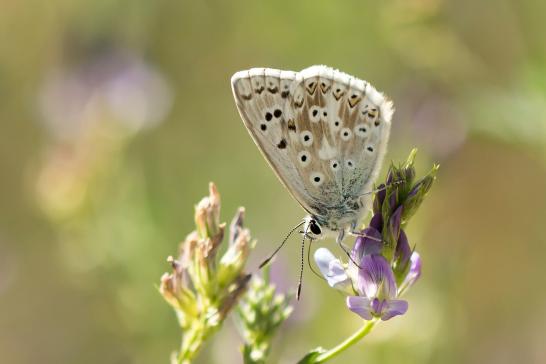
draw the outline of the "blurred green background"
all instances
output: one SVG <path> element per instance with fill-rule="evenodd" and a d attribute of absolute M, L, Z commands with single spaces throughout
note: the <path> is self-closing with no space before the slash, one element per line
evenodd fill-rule
<path fill-rule="evenodd" d="M 332 362 L 341 363 L 546 363 L 546 301 L 544 278 L 546 274 L 546 50 L 545 1 L 467 1 L 418 0 L 330 2 L 322 1 L 229 2 L 217 1 L 7 1 L 0 1 L 0 363 L 167 363 L 170 352 L 178 347 L 180 334 L 173 312 L 155 289 L 163 272 L 170 269 L 164 258 L 176 252 L 178 242 L 193 228 L 193 205 L 207 193 L 207 183 L 215 180 L 223 197 L 223 219 L 229 221 L 239 204 L 247 208 L 247 223 L 258 242 L 252 264 L 260 261 L 304 214 L 269 169 L 241 123 L 232 98 L 229 81 L 235 71 L 257 66 L 299 70 L 314 64 L 327 64 L 371 82 L 394 100 L 396 110 L 387 161 L 401 161 L 414 146 L 419 148 L 417 163 L 423 173 L 434 161 L 441 164 L 438 181 L 407 233 L 424 258 L 424 275 L 408 296 L 410 307 L 408 314 L 379 327 L 370 337 Z M 343 297 L 306 271 L 303 298 L 275 344 L 273 362 L 291 363 L 315 345 L 330 347 L 360 327 L 360 320 L 345 308 Z M 239 338 L 231 321 L 201 354 L 199 363 L 238 363 Z M 283 250 L 273 269 L 274 279 L 283 290 L 296 287 L 300 253 L 297 238 Z M 331 240 L 319 243 L 334 248 Z"/>

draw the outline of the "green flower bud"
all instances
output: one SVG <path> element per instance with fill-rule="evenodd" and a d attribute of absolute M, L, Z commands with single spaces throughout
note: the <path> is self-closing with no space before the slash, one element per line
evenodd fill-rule
<path fill-rule="evenodd" d="M 275 287 L 268 282 L 268 272 L 265 272 L 264 278 L 255 277 L 251 283 L 246 294 L 242 300 L 237 310 L 237 322 L 245 343 L 242 349 L 243 355 L 246 363 L 265 363 L 269 352 L 271 341 L 279 326 L 288 318 L 292 311 L 292 307 L 289 304 L 289 298 L 281 294 L 276 294 Z"/>
<path fill-rule="evenodd" d="M 414 185 L 403 203 L 404 208 L 404 212 L 402 216 L 403 224 L 410 219 L 420 206 L 435 180 L 436 178 L 436 174 L 440 166 L 435 165 L 428 174 L 419 181 Z"/>

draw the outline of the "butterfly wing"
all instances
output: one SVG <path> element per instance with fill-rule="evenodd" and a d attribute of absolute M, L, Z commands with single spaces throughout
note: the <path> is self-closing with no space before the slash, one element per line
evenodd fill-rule
<path fill-rule="evenodd" d="M 237 73 L 231 80 L 238 108 L 248 130 L 268 161 L 287 188 L 306 210 L 335 229 L 355 220 L 355 216 L 362 213 L 370 198 L 362 194 L 369 191 L 378 173 L 385 152 L 390 129 L 390 123 L 393 111 L 391 103 L 368 83 L 324 66 L 313 66 L 298 73 L 266 69 L 254 69 Z"/>
<path fill-rule="evenodd" d="M 311 207 L 314 203 L 312 194 L 307 189 L 306 184 L 302 178 L 301 166 L 296 163 L 296 151 L 298 147 L 298 135 L 294 120 L 290 120 L 285 116 L 290 113 L 290 96 L 291 88 L 298 75 L 296 72 L 262 68 L 254 68 L 249 70 L 237 72 L 232 78 L 231 83 L 237 107 L 244 123 L 252 138 L 281 181 L 288 190 L 307 212 L 313 214 L 317 212 Z"/>

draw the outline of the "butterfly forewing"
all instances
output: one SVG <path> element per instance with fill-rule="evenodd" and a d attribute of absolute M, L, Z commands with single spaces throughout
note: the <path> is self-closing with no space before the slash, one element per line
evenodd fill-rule
<path fill-rule="evenodd" d="M 332 225 L 344 225 L 343 214 L 361 215 L 366 206 L 367 198 L 361 195 L 370 190 L 377 174 L 385 151 L 390 129 L 390 122 L 393 112 L 391 103 L 368 83 L 325 66 L 313 66 L 298 73 L 269 69 L 253 69 L 236 73 L 231 80 L 238 109 L 250 134 L 278 176 L 292 194 L 307 211 Z"/>
<path fill-rule="evenodd" d="M 232 78 L 232 86 L 237 106 L 246 127 L 257 145 L 282 182 L 303 207 L 310 213 L 315 213 L 310 208 L 304 184 L 300 177 L 299 167 L 294 162 L 292 154 L 288 150 L 294 150 L 294 146 L 297 142 L 298 135 L 293 121 L 287 120 L 286 114 L 289 103 L 290 89 L 297 75 L 295 72 L 258 68 L 236 73 Z M 277 83 L 279 89 L 275 90 Z M 268 83 L 266 89 L 266 78 Z"/>

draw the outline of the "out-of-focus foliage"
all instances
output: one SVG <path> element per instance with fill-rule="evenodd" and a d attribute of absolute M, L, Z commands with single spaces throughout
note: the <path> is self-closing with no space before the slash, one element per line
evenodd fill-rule
<path fill-rule="evenodd" d="M 546 211 L 546 94 L 546 2 L 527 0 L 476 1 L 418 0 L 332 2 L 301 1 L 245 2 L 91 1 L 1 1 L 0 7 L 0 361 L 8 363 L 167 363 L 171 349 L 178 346 L 179 333 L 176 319 L 153 285 L 168 267 L 164 260 L 191 229 L 192 206 L 212 179 L 222 191 L 225 214 L 244 204 L 249 214 L 248 224 L 259 243 L 251 259 L 257 265 L 304 213 L 278 182 L 244 130 L 232 100 L 229 78 L 236 71 L 257 65 L 298 70 L 313 64 L 326 64 L 368 80 L 394 100 L 396 110 L 387 160 L 401 160 L 412 146 L 420 148 L 421 167 L 440 162 L 437 185 L 408 230 L 424 261 L 422 280 L 409 295 L 409 313 L 376 330 L 365 343 L 340 356 L 339 362 L 424 363 L 545 363 L 546 294 L 540 288 L 546 273 L 546 232 L 542 226 Z M 289 364 L 315 345 L 331 346 L 361 325 L 344 306 L 344 299 L 307 271 L 301 299 L 274 346 L 274 359 Z M 200 363 L 240 362 L 238 334 L 227 326 L 200 355 Z M 286 246 L 272 267 L 272 280 L 282 289 L 295 288 L 299 254 L 296 243 Z M 331 240 L 319 243 L 335 249 Z"/>

